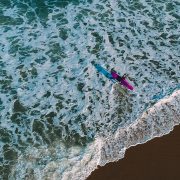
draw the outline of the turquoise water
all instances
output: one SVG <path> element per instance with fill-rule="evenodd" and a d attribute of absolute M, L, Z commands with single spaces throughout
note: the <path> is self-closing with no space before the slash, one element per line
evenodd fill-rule
<path fill-rule="evenodd" d="M 145 1 L 141 0 L 86 0 L 76 1 L 46 0 L 0 0 L 0 179 L 10 179 L 43 179 L 47 178 L 62 179 L 66 177 L 67 172 L 71 174 L 72 179 L 77 173 L 81 174 L 81 164 L 75 170 L 71 170 L 72 166 L 84 160 L 87 155 L 85 168 L 94 156 L 95 139 L 111 137 L 119 128 L 126 127 L 139 118 L 149 108 L 165 97 L 180 89 L 180 64 L 179 41 L 180 3 L 175 0 L 162 1 L 158 0 Z M 98 73 L 92 63 L 98 63 L 110 71 L 112 67 L 122 74 L 127 73 L 129 81 L 134 85 L 136 91 L 120 94 L 116 89 L 116 85 Z"/>

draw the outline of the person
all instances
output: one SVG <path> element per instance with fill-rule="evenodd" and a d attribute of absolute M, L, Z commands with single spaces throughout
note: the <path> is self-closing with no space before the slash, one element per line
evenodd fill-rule
<path fill-rule="evenodd" d="M 112 69 L 111 72 L 112 77 L 118 81 L 120 82 L 127 77 L 127 76 L 126 72 L 123 76 L 118 75 L 116 71 Z"/>

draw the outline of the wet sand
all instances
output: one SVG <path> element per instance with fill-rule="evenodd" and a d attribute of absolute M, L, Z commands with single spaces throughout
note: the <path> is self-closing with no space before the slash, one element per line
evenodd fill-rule
<path fill-rule="evenodd" d="M 113 163 L 108 164 L 103 167 L 98 167 L 86 180 L 180 180 L 180 125 L 175 127 L 175 129 L 169 134 L 159 138 L 156 138 L 144 144 L 139 145 L 130 148 L 126 151 L 125 158 Z"/>

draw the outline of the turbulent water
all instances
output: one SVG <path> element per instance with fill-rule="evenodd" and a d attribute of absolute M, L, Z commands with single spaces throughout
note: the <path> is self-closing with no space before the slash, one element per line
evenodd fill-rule
<path fill-rule="evenodd" d="M 127 148 L 138 143 L 143 143 L 156 136 L 160 136 L 169 132 L 175 125 L 180 123 L 180 8 L 179 0 L 65 0 L 0 0 L 0 179 L 84 179 L 99 165 L 122 158 Z M 109 70 L 115 69 L 122 74 L 127 73 L 129 81 L 135 88 L 134 92 L 127 91 L 122 94 L 117 89 L 118 84 L 114 84 L 96 71 L 93 63 L 97 63 Z"/>

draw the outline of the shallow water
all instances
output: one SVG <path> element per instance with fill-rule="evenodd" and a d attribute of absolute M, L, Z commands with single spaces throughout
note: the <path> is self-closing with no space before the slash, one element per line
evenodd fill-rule
<path fill-rule="evenodd" d="M 129 126 L 141 119 L 146 110 L 156 107 L 158 102 L 180 88 L 180 82 L 179 37 L 180 5 L 178 1 L 173 0 L 164 2 L 159 0 L 150 1 L 136 0 L 132 1 L 122 0 L 97 0 L 77 1 L 73 0 L 65 1 L 60 0 L 48 1 L 25 0 L 21 1 L 16 0 L 4 1 L 0 0 L 0 131 L 0 178 L 21 179 L 25 178 L 30 179 L 67 179 L 80 177 L 84 179 L 98 164 L 103 164 L 111 160 L 116 160 L 121 157 L 121 149 L 114 150 L 111 142 L 120 147 L 124 142 L 115 140 L 114 134 L 118 136 L 119 129 L 128 130 Z M 118 93 L 117 86 L 97 72 L 92 64 L 99 63 L 108 70 L 115 69 L 121 74 L 128 73 L 129 80 L 136 89 L 132 92 L 128 91 L 124 94 Z M 177 119 L 179 111 L 175 109 L 167 110 L 173 118 L 167 122 L 172 122 Z M 147 140 L 156 135 L 142 130 Z M 159 125 L 159 131 L 163 130 L 161 134 L 169 132 L 169 128 Z M 107 145 L 112 148 L 105 148 L 111 159 L 103 156 L 103 148 Z M 168 114 L 161 116 L 160 112 L 159 119 L 165 121 Z M 137 133 L 132 133 L 132 137 L 138 136 Z M 109 141 L 109 137 L 113 137 L 114 141 Z M 174 123 L 170 123 L 173 128 Z M 100 152 L 101 157 L 97 156 Z"/>

